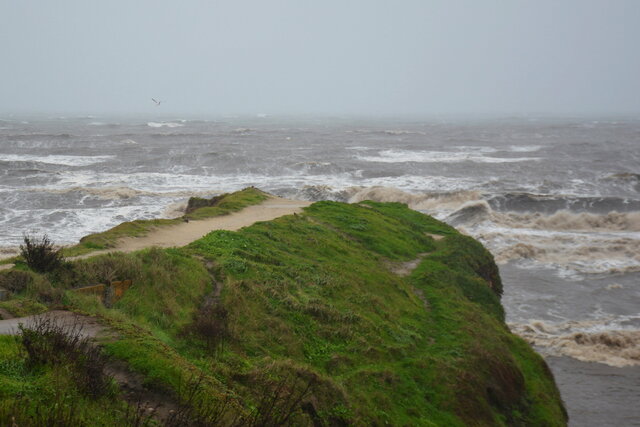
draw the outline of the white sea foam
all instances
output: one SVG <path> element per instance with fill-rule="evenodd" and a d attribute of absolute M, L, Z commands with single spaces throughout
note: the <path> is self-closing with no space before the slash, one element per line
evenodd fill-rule
<path fill-rule="evenodd" d="M 232 191 L 252 185 L 268 190 L 285 188 L 300 189 L 306 186 L 327 186 L 339 191 L 353 187 L 394 187 L 400 192 L 417 191 L 423 189 L 436 192 L 453 191 L 476 187 L 481 184 L 471 179 L 460 179 L 437 176 L 406 175 L 395 177 L 362 178 L 361 171 L 309 175 L 306 171 L 284 170 L 278 176 L 252 173 L 221 175 L 199 175 L 180 173 L 162 173 L 152 172 L 120 174 L 81 170 L 63 171 L 59 176 L 60 180 L 53 184 L 44 187 L 44 189 L 63 190 L 80 187 L 128 187 L 137 190 L 160 193 L 176 191 L 200 191 L 207 190 Z"/>
<path fill-rule="evenodd" d="M 461 184 L 458 182 L 449 182 L 441 177 L 431 177 L 435 180 L 429 185 L 435 189 L 444 189 L 448 187 L 452 191 L 441 193 L 420 193 L 416 194 L 403 191 L 395 187 L 377 186 L 354 188 L 350 189 L 351 194 L 349 202 L 356 203 L 365 200 L 371 200 L 381 202 L 398 202 L 407 204 L 411 208 L 416 210 L 430 212 L 455 209 L 469 201 L 478 199 L 482 196 L 479 191 L 456 189 L 450 184 Z"/>
<path fill-rule="evenodd" d="M 114 158 L 114 156 L 106 155 L 108 156 L 85 156 L 63 155 L 49 155 L 43 156 L 19 154 L 0 154 L 0 161 L 21 162 L 37 162 L 41 163 L 62 165 L 69 166 L 86 166 L 104 162 Z"/>
<path fill-rule="evenodd" d="M 400 130 L 385 130 L 384 133 L 388 135 L 398 135 L 396 136 L 405 135 L 413 135 L 411 134 L 420 135 L 425 135 L 425 132 L 418 131 Z"/>
<path fill-rule="evenodd" d="M 509 146 L 509 150 L 513 152 L 534 152 L 539 151 L 542 147 L 538 145 L 524 145 L 520 146 L 516 145 Z"/>
<path fill-rule="evenodd" d="M 377 156 L 357 156 L 357 159 L 370 162 L 393 163 L 418 162 L 419 163 L 454 163 L 465 162 L 488 163 L 505 163 L 535 161 L 540 160 L 539 158 L 527 157 L 510 158 L 486 156 L 481 152 L 473 151 L 453 152 L 396 150 L 391 149 L 379 151 Z"/>
<path fill-rule="evenodd" d="M 571 280 L 580 280 L 584 274 L 619 274 L 640 271 L 640 233 L 632 232 L 581 233 L 526 229 L 515 229 L 500 227 L 488 223 L 478 227 L 473 227 L 466 229 L 468 233 L 481 240 L 493 253 L 498 263 L 505 263 L 511 261 L 519 261 L 521 266 L 535 268 L 543 266 L 554 269 L 561 277 Z"/>
<path fill-rule="evenodd" d="M 154 128 L 158 128 L 165 127 L 170 128 L 183 127 L 184 125 L 183 123 L 167 122 L 149 122 L 148 121 L 147 126 Z"/>
<path fill-rule="evenodd" d="M 76 192 L 106 200 L 124 200 L 143 196 L 169 198 L 184 198 L 194 196 L 208 195 L 212 192 L 195 191 L 191 190 L 167 191 L 162 192 L 156 191 L 147 191 L 124 186 L 86 187 L 75 186 L 67 188 L 32 188 L 25 190 L 31 192 L 43 192 L 55 194 L 66 194 Z"/>
<path fill-rule="evenodd" d="M 604 214 L 578 213 L 563 210 L 547 215 L 540 213 L 492 213 L 494 222 L 514 228 L 530 228 L 544 230 L 569 230 L 592 231 L 640 231 L 640 212 L 611 212 Z"/>
<path fill-rule="evenodd" d="M 569 356 L 587 362 L 597 362 L 619 367 L 640 365 L 640 330 L 624 328 L 621 324 L 633 317 L 636 321 L 640 316 L 618 316 L 608 318 L 577 321 L 575 320 L 556 323 L 533 320 L 527 323 L 509 323 L 511 330 L 539 348 L 544 354 Z"/>

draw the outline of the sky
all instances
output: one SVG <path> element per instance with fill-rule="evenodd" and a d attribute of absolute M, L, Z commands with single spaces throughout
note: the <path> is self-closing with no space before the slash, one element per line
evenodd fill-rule
<path fill-rule="evenodd" d="M 640 114 L 640 0 L 321 0 L 145 1 L 43 0 L 0 0 L 0 113 L 113 113 L 118 114 L 157 113 L 195 115 L 220 114 L 358 114 L 367 115 L 501 114 Z M 150 98 L 161 100 L 159 107 Z"/>

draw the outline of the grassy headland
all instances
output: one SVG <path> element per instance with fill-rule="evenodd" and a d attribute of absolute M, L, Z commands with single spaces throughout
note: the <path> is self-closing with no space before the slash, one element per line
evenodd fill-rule
<path fill-rule="evenodd" d="M 106 354 L 143 379 L 147 387 L 182 405 L 186 418 L 209 425 L 566 425 L 566 414 L 547 364 L 523 341 L 508 331 L 500 301 L 503 286 L 492 257 L 479 243 L 441 222 L 396 203 L 353 203 L 317 202 L 301 213 L 255 224 L 236 232 L 217 230 L 181 249 L 151 249 L 129 254 L 109 254 L 76 261 L 44 276 L 29 272 L 23 292 L 41 304 L 64 307 L 95 316 L 113 330 L 100 344 Z M 117 386 L 100 397 L 86 395 L 82 386 L 59 373 L 62 369 L 72 373 L 78 364 L 43 363 L 30 367 L 19 338 L 3 338 L 0 366 L 0 424 L 17 415 L 22 419 L 68 396 L 77 408 L 75 422 L 79 425 L 134 425 L 132 403 Z M 134 285 L 113 307 L 104 307 L 97 299 L 68 291 L 77 285 L 132 278 Z M 418 267 L 405 277 L 394 273 L 393 266 L 419 259 Z M 256 199 L 253 193 L 227 195 L 236 207 Z M 17 399 L 28 403 L 18 408 Z"/>

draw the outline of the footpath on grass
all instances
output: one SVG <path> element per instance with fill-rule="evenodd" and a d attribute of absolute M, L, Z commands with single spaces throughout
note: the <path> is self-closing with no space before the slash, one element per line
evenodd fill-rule
<path fill-rule="evenodd" d="M 234 231 L 261 221 L 268 221 L 283 216 L 301 212 L 304 207 L 309 206 L 311 202 L 287 199 L 274 196 L 269 196 L 266 200 L 259 204 L 246 207 L 239 211 L 225 215 L 185 222 L 178 224 L 154 228 L 145 235 L 138 237 L 121 237 L 113 248 L 93 251 L 89 253 L 75 257 L 68 257 L 69 260 L 84 258 L 114 252 L 131 252 L 155 246 L 163 248 L 184 246 L 199 239 L 214 230 L 225 230 Z M 12 268 L 13 264 L 0 264 L 0 270 Z"/>
<path fill-rule="evenodd" d="M 213 230 L 225 230 L 234 231 L 261 221 L 268 221 L 283 216 L 301 212 L 304 207 L 309 206 L 311 202 L 287 199 L 271 196 L 262 203 L 246 207 L 239 211 L 225 215 L 199 220 L 194 220 L 175 225 L 166 226 L 154 229 L 144 236 L 138 237 L 127 237 L 121 238 L 114 248 L 95 251 L 77 258 L 84 258 L 110 252 L 131 252 L 151 247 L 181 247 L 201 238 Z"/>

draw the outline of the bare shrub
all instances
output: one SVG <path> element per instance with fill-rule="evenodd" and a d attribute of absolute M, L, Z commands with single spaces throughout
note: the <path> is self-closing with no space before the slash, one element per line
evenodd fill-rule
<path fill-rule="evenodd" d="M 187 333 L 191 333 L 202 339 L 205 343 L 208 349 L 215 351 L 221 351 L 225 343 L 231 336 L 229 325 L 229 314 L 227 309 L 220 304 L 214 304 L 203 307 L 195 314 L 193 322 L 188 327 Z"/>
<path fill-rule="evenodd" d="M 9 270 L 11 271 L 4 272 L 0 274 L 0 287 L 1 287 L 13 293 L 19 293 L 25 290 L 32 281 L 33 280 L 32 276 L 28 272 L 16 270 Z"/>
<path fill-rule="evenodd" d="M 259 399 L 255 408 L 247 418 L 241 422 L 243 426 L 262 427 L 298 425 L 302 423 L 301 417 L 305 411 L 305 400 L 310 397 L 319 381 L 318 376 L 310 372 L 300 371 L 288 371 L 280 372 L 268 371 L 259 374 L 254 378 L 256 390 L 259 390 Z"/>
<path fill-rule="evenodd" d="M 63 323 L 49 316 L 37 316 L 30 326 L 19 325 L 20 335 L 22 346 L 26 353 L 27 366 L 32 367 L 47 364 L 68 364 L 72 369 L 73 379 L 80 390 L 90 397 L 96 398 L 106 394 L 110 389 L 112 378 L 104 372 L 107 361 L 100 348 L 96 346 L 86 337 L 82 333 L 82 324 L 78 321 L 71 323 Z"/>
<path fill-rule="evenodd" d="M 91 283 L 109 283 L 115 280 L 136 279 L 143 268 L 142 264 L 136 256 L 130 254 L 114 253 L 100 256 L 86 260 L 80 260 L 74 263 L 75 267 L 76 280 L 82 284 Z"/>
<path fill-rule="evenodd" d="M 226 425 L 227 426 L 239 426 L 237 417 L 233 419 L 224 419 L 228 414 L 231 407 L 232 400 L 229 395 L 225 395 L 224 398 L 213 401 L 208 393 L 204 392 L 203 384 L 204 378 L 204 373 L 199 376 L 191 378 L 186 385 L 186 389 L 183 395 L 184 399 L 177 410 L 170 415 L 164 423 L 164 427 L 180 427 L 184 426 L 197 427 L 205 427 Z"/>
<path fill-rule="evenodd" d="M 64 259 L 60 249 L 56 249 L 53 243 L 46 234 L 39 238 L 32 236 L 25 235 L 23 237 L 24 245 L 20 245 L 20 251 L 22 256 L 29 267 L 35 271 L 45 273 L 53 271 L 63 264 Z"/>

